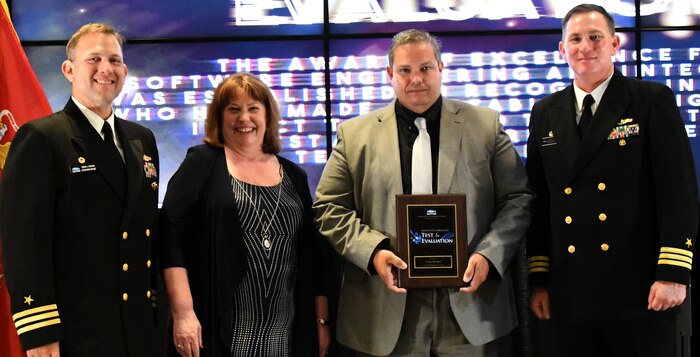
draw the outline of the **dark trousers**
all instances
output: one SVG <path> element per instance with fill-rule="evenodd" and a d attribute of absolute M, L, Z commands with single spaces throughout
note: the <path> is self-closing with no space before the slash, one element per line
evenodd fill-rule
<path fill-rule="evenodd" d="M 588 357 L 592 356 L 601 357 L 625 356 L 648 357 L 668 357 L 677 355 L 680 343 L 676 316 L 671 314 L 664 314 L 656 318 L 632 320 L 580 322 L 560 321 L 555 323 L 555 337 L 560 356 L 575 357 Z"/>

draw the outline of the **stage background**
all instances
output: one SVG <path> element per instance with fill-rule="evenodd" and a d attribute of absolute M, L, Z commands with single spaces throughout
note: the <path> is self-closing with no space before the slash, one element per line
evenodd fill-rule
<path fill-rule="evenodd" d="M 60 110 L 70 96 L 70 86 L 59 70 L 65 57 L 64 46 L 71 34 L 85 22 L 107 22 L 120 30 L 127 39 L 124 49 L 129 75 L 123 91 L 116 101 L 116 114 L 149 127 L 156 135 L 161 157 L 161 201 L 168 181 L 191 146 L 201 143 L 205 112 L 214 88 L 227 75 L 240 71 L 253 72 L 270 85 L 280 104 L 283 121 L 281 129 L 284 156 L 300 164 L 307 172 L 312 193 L 335 140 L 335 128 L 339 122 L 383 106 L 394 98 L 386 72 L 386 50 L 394 33 L 409 28 L 427 29 L 440 38 L 443 44 L 443 93 L 449 97 L 498 109 L 502 114 L 501 121 L 524 160 L 530 109 L 535 101 L 570 84 L 573 76 L 558 51 L 562 16 L 580 1 L 558 0 L 275 0 L 125 1 L 89 0 L 9 0 L 12 18 L 26 52 L 54 110 Z M 674 91 L 696 159 L 696 169 L 700 160 L 700 141 L 697 136 L 700 113 L 700 2 L 692 0 L 612 0 L 591 2 L 605 6 L 615 18 L 622 45 L 614 64 L 625 74 L 666 83 Z M 515 264 L 520 277 L 521 327 L 514 337 L 517 354 L 542 356 L 554 353 L 547 341 L 548 325 L 533 322 L 527 311 L 523 264 L 519 261 Z"/>

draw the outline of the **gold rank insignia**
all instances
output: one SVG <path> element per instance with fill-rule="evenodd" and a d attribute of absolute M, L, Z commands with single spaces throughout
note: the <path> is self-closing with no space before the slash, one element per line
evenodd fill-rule
<path fill-rule="evenodd" d="M 689 250 L 679 248 L 671 247 L 661 247 L 659 256 L 658 265 L 674 266 L 679 267 L 685 268 L 691 271 L 692 267 L 693 252 Z"/>
<path fill-rule="evenodd" d="M 686 238 L 686 241 L 685 246 L 686 244 L 688 248 L 691 248 L 693 246 L 692 239 L 690 238 Z"/>
<path fill-rule="evenodd" d="M 24 297 L 24 303 L 30 306 L 31 304 L 34 300 L 35 299 L 32 299 L 31 295 Z"/>
<path fill-rule="evenodd" d="M 528 267 L 528 274 L 540 272 L 545 272 L 545 273 L 549 272 L 550 265 L 548 256 L 533 256 L 527 259 Z"/>
<path fill-rule="evenodd" d="M 145 154 L 143 156 L 143 160 L 146 161 L 151 161 L 152 159 L 151 157 Z"/>
<path fill-rule="evenodd" d="M 622 119 L 615 125 L 624 125 L 633 121 L 633 118 L 624 118 L 626 119 Z"/>

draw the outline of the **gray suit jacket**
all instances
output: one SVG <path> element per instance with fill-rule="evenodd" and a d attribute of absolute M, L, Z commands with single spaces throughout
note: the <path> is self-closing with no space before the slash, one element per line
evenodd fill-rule
<path fill-rule="evenodd" d="M 395 195 L 402 194 L 401 170 L 398 146 L 398 135 L 394 103 L 343 123 L 338 128 L 336 145 L 326 165 L 316 192 L 315 215 L 320 231 L 346 260 L 339 304 L 337 339 L 343 344 L 356 350 L 375 355 L 388 355 L 395 346 L 402 325 L 406 295 L 390 292 L 377 276 L 367 271 L 371 255 L 380 242 L 386 239 L 395 247 Z M 477 252 L 485 256 L 492 264 L 488 278 L 474 295 L 460 293 L 457 288 L 449 291 L 452 310 L 465 336 L 472 344 L 479 345 L 489 342 L 511 331 L 517 324 L 509 265 L 530 222 L 533 195 L 528 186 L 523 165 L 509 138 L 498 121 L 499 115 L 496 111 L 443 98 L 441 114 L 438 183 L 438 193 L 465 193 L 467 197 L 467 230 L 469 252 Z"/>

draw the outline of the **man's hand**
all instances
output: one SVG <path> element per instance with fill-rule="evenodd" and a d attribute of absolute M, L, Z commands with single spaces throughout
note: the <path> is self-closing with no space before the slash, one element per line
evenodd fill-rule
<path fill-rule="evenodd" d="M 540 287 L 532 288 L 530 299 L 530 307 L 536 316 L 541 320 L 547 320 L 551 318 L 551 315 L 549 305 L 549 297 L 547 288 Z"/>
<path fill-rule="evenodd" d="M 398 282 L 398 269 L 407 269 L 407 264 L 392 252 L 384 249 L 377 249 L 374 253 L 372 259 L 373 265 L 379 277 L 385 284 L 389 290 L 398 293 L 407 293 L 406 289 L 400 288 L 397 286 Z"/>
<path fill-rule="evenodd" d="M 468 261 L 468 265 L 463 276 L 463 281 L 471 284 L 467 287 L 460 288 L 460 291 L 466 293 L 474 293 L 478 288 L 486 279 L 490 269 L 488 260 L 482 255 L 478 253 L 473 253 Z"/>
<path fill-rule="evenodd" d="M 664 311 L 682 304 L 686 296 L 686 285 L 668 281 L 655 281 L 651 287 L 648 298 L 648 309 L 656 311 Z"/>
<path fill-rule="evenodd" d="M 45 345 L 26 351 L 27 357 L 60 357 L 59 346 L 59 342 L 54 342 L 49 344 Z"/>

